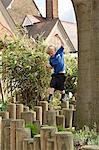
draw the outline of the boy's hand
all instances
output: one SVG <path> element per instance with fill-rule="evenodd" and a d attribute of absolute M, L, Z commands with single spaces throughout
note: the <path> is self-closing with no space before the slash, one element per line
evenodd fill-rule
<path fill-rule="evenodd" d="M 60 40 L 62 48 L 63 46 L 64 48 L 64 44 L 62 40 L 58 34 L 55 34 L 55 38 L 56 37 Z"/>
<path fill-rule="evenodd" d="M 55 37 L 60 38 L 58 34 L 55 34 Z"/>
<path fill-rule="evenodd" d="M 47 68 L 51 69 L 52 68 L 50 64 L 47 64 L 46 67 Z"/>

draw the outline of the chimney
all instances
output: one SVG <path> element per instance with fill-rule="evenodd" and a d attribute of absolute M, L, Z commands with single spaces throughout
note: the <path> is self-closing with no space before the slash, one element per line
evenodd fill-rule
<path fill-rule="evenodd" d="M 46 18 L 51 19 L 58 18 L 58 0 L 46 0 Z"/>

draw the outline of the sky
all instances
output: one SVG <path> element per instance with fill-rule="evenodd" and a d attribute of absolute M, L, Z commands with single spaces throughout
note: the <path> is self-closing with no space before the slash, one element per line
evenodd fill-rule
<path fill-rule="evenodd" d="M 71 0 L 58 0 L 59 4 L 59 11 L 58 9 L 59 13 L 59 18 L 64 21 L 75 22 L 76 22 L 75 19 L 75 15 L 73 7 Z M 45 16 L 45 1 L 47 0 L 34 0 L 36 3 L 42 15 Z"/>

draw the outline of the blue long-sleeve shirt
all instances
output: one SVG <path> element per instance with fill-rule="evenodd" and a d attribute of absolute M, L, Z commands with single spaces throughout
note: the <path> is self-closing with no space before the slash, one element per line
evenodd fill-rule
<path fill-rule="evenodd" d="M 58 74 L 58 73 L 66 71 L 65 70 L 64 57 L 64 48 L 61 46 L 57 51 L 55 55 L 50 57 L 49 61 L 50 65 L 54 68 L 54 74 Z"/>

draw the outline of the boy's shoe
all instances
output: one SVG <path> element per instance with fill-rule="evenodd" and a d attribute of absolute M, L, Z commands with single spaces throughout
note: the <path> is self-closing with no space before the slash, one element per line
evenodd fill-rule
<path fill-rule="evenodd" d="M 64 98 L 60 99 L 61 103 L 66 102 L 66 95 Z"/>

